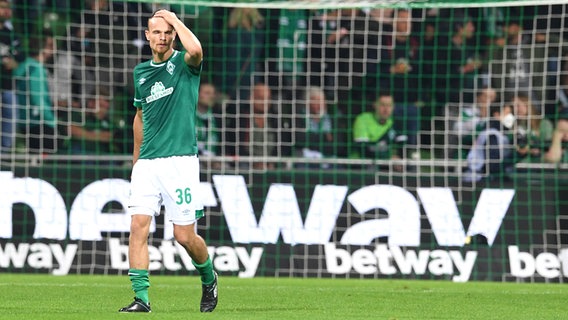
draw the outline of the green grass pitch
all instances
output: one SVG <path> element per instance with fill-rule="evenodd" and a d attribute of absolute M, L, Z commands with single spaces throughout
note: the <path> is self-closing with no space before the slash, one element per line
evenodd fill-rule
<path fill-rule="evenodd" d="M 156 319 L 329 319 L 568 319 L 568 287 L 564 284 L 533 284 L 480 282 L 454 283 L 447 281 L 403 280 L 356 280 L 334 279 L 264 278 L 242 279 L 231 277 L 219 277 L 219 305 L 211 315 L 199 313 L 200 286 L 199 278 L 192 276 L 151 276 L 150 296 L 153 310 L 152 314 L 118 314 L 117 309 L 131 302 L 133 296 L 127 276 L 61 276 L 18 274 L 0 274 L 0 319 L 119 319 L 149 317 Z"/>

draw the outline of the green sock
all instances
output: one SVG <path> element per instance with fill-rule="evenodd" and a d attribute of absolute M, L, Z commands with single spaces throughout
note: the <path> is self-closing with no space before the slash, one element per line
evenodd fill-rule
<path fill-rule="evenodd" d="M 206 285 L 208 285 L 214 282 L 215 278 L 213 267 L 212 263 L 209 257 L 208 257 L 206 261 L 202 264 L 199 264 L 192 260 L 193 265 L 195 266 L 201 277 L 201 282 Z"/>
<path fill-rule="evenodd" d="M 149 274 L 148 270 L 136 269 L 129 269 L 128 273 L 132 284 L 132 288 L 135 293 L 135 296 L 140 299 L 145 303 L 149 303 L 148 289 L 150 285 L 149 278 Z"/>

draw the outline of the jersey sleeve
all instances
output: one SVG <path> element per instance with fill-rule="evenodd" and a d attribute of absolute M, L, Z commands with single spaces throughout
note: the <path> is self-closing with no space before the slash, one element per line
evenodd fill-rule
<path fill-rule="evenodd" d="M 138 108 L 142 107 L 142 99 L 141 97 L 139 88 L 140 88 L 138 80 L 139 77 L 138 74 L 135 69 L 133 73 L 134 92 L 134 96 L 133 105 Z"/>
<path fill-rule="evenodd" d="M 203 59 L 200 64 L 197 66 L 186 65 L 190 73 L 196 76 L 200 76 L 202 69 L 203 63 Z M 185 64 L 184 57 L 187 52 L 186 50 L 182 50 L 180 56 L 181 61 Z"/>
<path fill-rule="evenodd" d="M 203 60 L 198 67 L 188 65 L 189 72 L 196 76 L 200 76 L 202 68 L 203 62 Z"/>
<path fill-rule="evenodd" d="M 369 137 L 367 133 L 366 125 L 365 116 L 366 115 L 362 114 L 358 116 L 357 116 L 353 126 L 353 141 L 358 142 L 369 142 Z"/>

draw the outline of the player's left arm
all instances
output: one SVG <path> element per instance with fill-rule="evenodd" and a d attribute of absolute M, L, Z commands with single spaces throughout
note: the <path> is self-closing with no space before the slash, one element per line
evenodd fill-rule
<path fill-rule="evenodd" d="M 143 140 L 143 119 L 142 108 L 137 108 L 137 110 L 133 122 L 133 139 L 134 144 L 133 149 L 133 164 L 137 163 L 140 153 L 140 148 L 142 144 Z"/>
<path fill-rule="evenodd" d="M 195 67 L 199 67 L 202 61 L 203 57 L 203 52 L 201 44 L 199 40 L 191 30 L 177 17 L 175 13 L 165 10 L 161 10 L 156 12 L 155 16 L 161 17 L 165 19 L 170 25 L 172 25 L 178 36 L 186 52 L 184 57 L 184 61 L 189 65 Z"/>

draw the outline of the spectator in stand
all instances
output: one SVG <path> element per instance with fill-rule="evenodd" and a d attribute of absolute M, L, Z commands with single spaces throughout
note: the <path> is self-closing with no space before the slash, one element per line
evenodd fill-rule
<path fill-rule="evenodd" d="M 97 63 L 95 43 L 87 38 L 82 27 L 78 26 L 70 26 L 65 46 L 62 51 L 58 51 L 55 59 L 54 70 L 56 84 L 59 80 L 63 82 L 64 92 L 72 95 L 71 104 L 74 107 L 84 106 L 86 102 L 84 98 L 88 94 L 97 90 L 97 85 L 102 82 L 98 80 L 99 67 L 97 69 Z M 110 85 L 108 82 L 103 82 Z"/>
<path fill-rule="evenodd" d="M 214 112 L 217 96 L 216 87 L 210 83 L 202 82 L 200 86 L 196 117 L 197 138 L 199 154 L 206 156 L 214 156 L 218 154 L 219 140 L 219 132 Z"/>
<path fill-rule="evenodd" d="M 272 95 L 271 90 L 266 84 L 260 83 L 253 86 L 250 95 L 250 105 L 242 107 L 239 114 L 238 123 L 234 129 L 238 136 L 235 147 L 236 155 L 255 157 L 249 164 L 252 169 L 264 170 L 276 168 L 274 162 L 265 161 L 265 157 L 278 156 L 278 124 L 277 117 L 272 106 Z"/>
<path fill-rule="evenodd" d="M 546 18 L 538 18 L 533 21 L 533 29 L 529 33 L 523 29 L 522 19 L 512 18 L 504 27 L 504 36 L 495 40 L 491 50 L 486 72 L 489 76 L 494 87 L 502 91 L 507 99 L 511 100 L 518 93 L 528 93 L 539 114 L 544 114 L 552 119 L 556 113 L 554 101 L 554 90 L 561 81 L 558 64 L 568 51 L 567 43 L 562 40 L 558 33 L 551 29 L 551 17 Z M 514 17 L 521 14 L 513 11 L 509 14 Z"/>
<path fill-rule="evenodd" d="M 15 33 L 11 21 L 12 15 L 12 11 L 10 2 L 6 0 L 0 0 L 0 56 L 2 60 L 2 69 L 0 75 L 0 91 L 1 95 L 0 106 L 1 114 L 0 112 L 1 126 L 2 130 L 0 134 L 1 140 L 1 148 L 4 150 L 9 150 L 15 145 L 15 127 L 17 115 L 16 112 L 16 100 L 12 80 L 12 73 L 23 59 L 23 55 L 20 52 L 20 42 Z"/>
<path fill-rule="evenodd" d="M 445 61 L 441 66 L 441 80 L 444 82 L 443 87 L 446 91 L 447 96 L 445 102 L 459 103 L 460 102 L 469 104 L 473 103 L 475 80 L 482 65 L 479 53 L 475 47 L 468 45 L 469 41 L 476 36 L 476 30 L 471 18 L 461 11 L 455 10 L 454 15 L 449 18 L 451 22 L 451 37 L 445 41 L 449 43 L 443 45 L 444 49 L 438 51 L 440 54 L 440 61 Z"/>
<path fill-rule="evenodd" d="M 128 13 L 124 4 L 120 1 L 96 0 L 85 0 L 85 8 L 80 14 L 76 15 L 73 24 L 82 27 L 78 33 L 84 41 L 93 44 L 94 52 L 85 52 L 88 54 L 92 54 L 95 59 L 97 82 L 109 84 L 117 89 L 120 88 L 129 89 L 134 87 L 128 83 L 132 78 L 126 76 L 129 70 L 133 69 L 138 61 L 127 54 L 133 52 L 138 52 L 138 48 L 128 39 L 136 39 L 138 27 L 133 21 L 128 19 Z"/>
<path fill-rule="evenodd" d="M 297 156 L 310 159 L 320 159 L 342 157 L 346 157 L 346 142 L 344 138 L 345 129 L 340 126 L 337 114 L 332 114 L 325 96 L 323 89 L 316 87 L 310 87 L 305 90 L 304 96 L 304 100 L 306 104 L 305 108 L 300 109 L 300 113 L 297 116 L 298 123 L 295 128 L 296 138 L 296 150 Z M 328 169 L 331 165 L 325 163 L 320 166 Z M 319 167 L 320 165 L 309 165 L 307 167 Z"/>
<path fill-rule="evenodd" d="M 75 107 L 80 107 L 80 92 L 75 92 L 74 87 L 76 83 L 81 81 L 81 63 L 80 58 L 74 55 L 71 49 L 71 44 L 62 43 L 60 44 L 56 44 L 56 51 L 54 55 L 53 72 L 50 78 L 50 87 L 54 101 L 53 101 L 55 108 L 66 110 Z"/>
<path fill-rule="evenodd" d="M 353 127 L 353 139 L 354 145 L 352 157 L 360 158 L 386 160 L 391 159 L 402 159 L 402 151 L 406 138 L 398 133 L 394 128 L 393 112 L 394 108 L 394 101 L 393 97 L 390 93 L 382 92 L 373 103 L 373 112 L 363 112 L 356 117 Z M 398 171 L 402 171 L 402 166 L 395 166 L 394 169 Z"/>
<path fill-rule="evenodd" d="M 134 15 L 128 11 L 128 5 L 123 1 L 95 0 L 85 0 L 84 9 L 77 14 L 72 16 L 71 26 L 80 28 L 72 34 L 78 40 L 76 53 L 83 59 L 82 65 L 84 72 L 83 79 L 89 78 L 81 83 L 83 94 L 88 93 L 102 83 L 111 87 L 114 99 L 113 118 L 121 118 L 126 124 L 126 128 L 121 145 L 121 153 L 132 153 L 133 144 L 133 131 L 130 129 L 132 122 L 128 98 L 134 95 L 133 77 L 127 76 L 138 62 L 140 49 L 135 44 L 139 36 L 139 26 L 145 26 L 147 20 L 143 19 L 144 12 L 137 11 Z"/>
<path fill-rule="evenodd" d="M 503 106 L 495 104 L 490 107 L 489 112 L 491 117 L 485 129 L 478 134 L 474 143 L 467 156 L 467 167 L 464 173 L 463 181 L 470 182 L 479 181 L 485 178 L 493 178 L 506 175 L 512 172 L 515 159 L 515 147 L 513 143 L 515 120 L 512 106 L 508 105 Z"/>
<path fill-rule="evenodd" d="M 543 157 L 552 140 L 554 127 L 551 121 L 538 112 L 536 107 L 531 101 L 528 95 L 518 94 L 514 97 L 512 104 L 516 119 L 517 131 L 515 144 L 517 148 L 517 152 L 521 158 L 521 162 L 525 162 L 534 163 L 543 162 Z"/>
<path fill-rule="evenodd" d="M 532 38 L 532 47 L 530 63 L 531 69 L 531 76 L 533 91 L 533 102 L 537 110 L 540 114 L 552 118 L 556 115 L 556 100 L 554 96 L 557 86 L 560 82 L 561 61 L 568 52 L 568 44 L 555 30 L 551 30 L 553 23 L 550 18 L 538 18 L 535 22 Z"/>
<path fill-rule="evenodd" d="M 419 65 L 417 66 L 418 86 L 419 107 L 420 123 L 420 131 L 424 132 L 420 137 L 420 142 L 421 146 L 434 144 L 433 135 L 428 133 L 437 128 L 440 124 L 432 119 L 433 116 L 443 117 L 444 107 L 445 97 L 444 86 L 438 85 L 437 81 L 441 81 L 439 71 L 440 65 L 446 62 L 439 59 L 440 41 L 441 34 L 440 25 L 443 19 L 439 19 L 437 10 L 433 9 L 426 11 L 426 18 L 413 25 L 416 27 L 416 38 L 418 42 L 418 57 Z"/>
<path fill-rule="evenodd" d="M 246 99 L 250 95 L 249 90 L 256 81 L 253 78 L 264 47 L 264 34 L 265 24 L 264 17 L 258 9 L 254 8 L 234 8 L 230 11 L 226 26 L 225 45 L 224 68 L 225 73 L 221 79 L 222 83 L 218 87 L 233 99 Z"/>
<path fill-rule="evenodd" d="M 412 30 L 411 14 L 410 10 L 402 9 L 394 11 L 394 33 L 393 37 L 386 37 L 381 54 L 381 72 L 383 76 L 381 83 L 381 88 L 391 88 L 393 94 L 394 100 L 405 105 L 414 104 L 418 101 L 418 75 L 419 70 L 418 55 L 418 49 L 419 42 L 415 38 L 411 36 Z"/>
<path fill-rule="evenodd" d="M 54 41 L 50 34 L 38 37 L 30 37 L 29 41 L 28 50 L 29 56 L 12 72 L 16 82 L 16 88 L 17 104 L 19 111 L 19 131 L 26 136 L 26 146 L 29 152 L 44 153 L 53 153 L 57 151 L 58 145 L 58 139 L 57 120 L 49 87 L 49 77 L 46 65 L 53 58 L 54 48 Z"/>
<path fill-rule="evenodd" d="M 383 29 L 385 29 L 392 30 L 393 20 L 393 13 L 395 9 L 393 8 L 388 8 L 384 7 L 386 8 L 378 8 L 370 9 L 369 12 L 370 17 L 371 17 L 380 24 L 382 25 Z"/>
<path fill-rule="evenodd" d="M 544 155 L 544 161 L 551 163 L 559 163 L 568 164 L 568 109 L 564 109 L 559 115 L 559 118 L 555 128 L 550 146 L 548 150 Z"/>
<path fill-rule="evenodd" d="M 62 44 L 58 49 L 54 60 L 54 81 L 52 88 L 57 87 L 61 94 L 56 94 L 56 103 L 62 99 L 62 106 L 69 106 L 69 99 L 72 107 L 77 107 L 84 106 L 86 101 L 84 99 L 88 94 L 97 90 L 98 81 L 96 59 L 96 52 L 95 43 L 85 38 L 82 27 L 76 26 L 71 26 L 67 35 L 67 42 Z"/>
<path fill-rule="evenodd" d="M 78 41 L 70 34 L 65 41 L 55 42 L 56 49 L 54 54 L 53 63 L 49 79 L 52 98 L 54 107 L 58 116 L 58 120 L 60 125 L 65 122 L 68 125 L 72 120 L 72 110 L 75 108 L 80 108 L 86 104 L 84 98 L 90 91 L 81 91 L 83 85 L 90 80 L 88 76 L 93 73 L 95 68 L 83 68 L 81 53 L 75 52 L 75 43 Z"/>
<path fill-rule="evenodd" d="M 437 17 L 427 17 L 425 21 L 419 26 L 423 29 L 419 30 L 421 36 L 417 38 L 418 42 L 419 55 L 421 64 L 418 68 L 420 85 L 421 91 L 419 95 L 426 105 L 429 103 L 434 103 L 438 97 L 438 87 L 436 86 L 437 76 L 437 64 L 441 62 L 437 58 L 438 40 Z M 432 108 L 431 110 L 422 110 L 427 111 L 429 116 L 438 114 L 436 110 Z"/>
<path fill-rule="evenodd" d="M 409 148 L 413 148 L 412 153 L 417 157 L 417 139 L 420 123 L 418 107 L 420 98 L 419 95 L 419 72 L 420 66 L 419 59 L 418 42 L 415 38 L 411 36 L 412 31 L 411 14 L 410 10 L 401 9 L 395 11 L 393 19 L 394 23 L 394 38 L 387 38 L 385 47 L 382 51 L 381 66 L 383 77 L 381 81 L 381 88 L 390 88 L 396 105 L 393 113 L 395 122 L 394 125 L 398 133 L 405 133 L 408 138 L 406 146 Z"/>
<path fill-rule="evenodd" d="M 475 102 L 473 105 L 463 104 L 459 114 L 456 116 L 457 120 L 452 125 L 449 138 L 450 158 L 457 158 L 460 153 L 468 153 L 475 137 L 479 131 L 484 129 L 489 115 L 489 109 L 491 105 L 497 102 L 497 93 L 493 88 L 486 86 L 477 91 Z"/>
<path fill-rule="evenodd" d="M 308 62 L 307 71 L 311 75 L 308 81 L 308 85 L 322 87 L 330 100 L 337 101 L 339 110 L 347 116 L 361 113 L 365 98 L 369 93 L 366 88 L 375 88 L 374 78 L 377 73 L 379 53 L 380 25 L 375 19 L 361 9 L 339 9 L 325 12 L 312 18 L 308 27 Z"/>
<path fill-rule="evenodd" d="M 101 85 L 98 92 L 91 92 L 86 99 L 86 107 L 84 111 L 80 108 L 76 108 L 72 114 L 72 122 L 69 126 L 69 150 L 72 154 L 83 155 L 99 155 L 112 154 L 114 151 L 114 140 L 115 132 L 118 128 L 114 125 L 111 116 L 111 93 L 109 88 Z"/>
<path fill-rule="evenodd" d="M 274 58 L 270 60 L 271 68 L 275 73 L 270 83 L 271 87 L 275 87 L 279 84 L 283 97 L 290 97 L 294 88 L 305 84 L 306 58 L 306 43 L 308 36 L 307 32 L 308 18 L 309 11 L 302 9 L 283 9 L 279 11 L 278 23 L 270 25 L 273 29 L 269 34 L 273 34 L 271 47 L 274 47 L 272 54 Z"/>
<path fill-rule="evenodd" d="M 487 73 L 490 79 L 492 87 L 496 88 L 505 101 L 511 101 L 517 92 L 529 92 L 531 98 L 540 101 L 541 96 L 535 96 L 535 92 L 532 91 L 531 80 L 531 69 L 530 60 L 532 55 L 531 51 L 530 38 L 524 35 L 520 22 L 512 19 L 504 26 L 504 37 L 496 39 L 489 52 L 489 61 L 487 65 Z"/>

